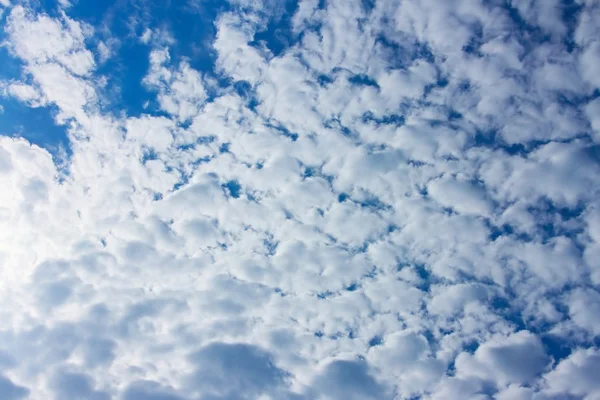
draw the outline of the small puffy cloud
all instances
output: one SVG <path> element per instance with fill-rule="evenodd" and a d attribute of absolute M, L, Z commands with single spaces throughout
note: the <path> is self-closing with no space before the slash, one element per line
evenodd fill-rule
<path fill-rule="evenodd" d="M 461 213 L 487 216 L 492 212 L 493 206 L 486 196 L 485 189 L 476 183 L 461 179 L 442 177 L 442 178 L 434 180 L 428 184 L 427 188 L 431 197 L 446 207 L 450 207 Z"/>
<path fill-rule="evenodd" d="M 434 314 L 450 317 L 463 312 L 465 306 L 472 302 L 484 301 L 489 296 L 488 291 L 485 287 L 477 285 L 467 284 L 458 284 L 449 286 L 439 286 L 433 289 L 434 294 L 427 306 L 430 312 Z"/>
<path fill-rule="evenodd" d="M 366 399 L 392 399 L 391 394 L 386 393 L 386 388 L 375 379 L 370 372 L 367 365 L 364 361 L 354 360 L 335 360 L 324 366 L 323 370 L 315 379 L 312 383 L 316 398 L 347 399 L 353 400 Z"/>
<path fill-rule="evenodd" d="M 591 126 L 594 131 L 595 142 L 597 143 L 599 139 L 597 138 L 600 134 L 600 100 L 596 99 L 588 104 L 585 109 L 587 115 L 590 121 Z"/>
<path fill-rule="evenodd" d="M 581 56 L 580 67 L 582 72 L 582 76 L 592 85 L 597 88 L 600 87 L 600 80 L 598 79 L 596 74 L 594 74 L 592 66 L 597 64 L 600 60 L 600 41 L 596 41 L 590 45 L 586 48 Z"/>
<path fill-rule="evenodd" d="M 140 41 L 145 44 L 147 44 L 149 43 L 153 33 L 151 29 L 147 28 L 146 28 L 143 33 L 140 37 Z"/>
<path fill-rule="evenodd" d="M 170 59 L 168 51 L 164 50 L 154 50 L 150 55 L 150 69 L 148 75 L 144 78 L 144 82 L 149 86 L 158 90 L 158 99 L 161 109 L 174 116 L 181 121 L 186 121 L 196 116 L 201 108 L 207 96 L 201 76 L 197 71 L 191 68 L 187 62 L 182 62 L 177 69 L 171 69 L 167 67 Z"/>
<path fill-rule="evenodd" d="M 412 332 L 401 331 L 387 336 L 383 339 L 383 343 L 370 349 L 368 359 L 373 363 L 380 366 L 383 375 L 389 377 L 391 381 L 398 381 L 398 387 L 401 393 L 406 397 L 423 392 L 438 382 L 446 369 L 443 361 L 434 358 L 429 344 L 423 335 Z"/>
<path fill-rule="evenodd" d="M 61 123 L 70 118 L 76 118 L 82 123 L 87 122 L 88 118 L 83 108 L 96 100 L 96 94 L 91 83 L 86 79 L 96 67 L 93 55 L 86 47 L 85 40 L 90 34 L 91 27 L 68 18 L 64 13 L 60 19 L 51 18 L 45 14 L 37 15 L 19 5 L 13 8 L 7 18 L 6 31 L 9 37 L 8 48 L 26 64 L 24 71 L 33 80 L 34 86 L 16 83 L 9 86 L 9 93 L 21 100 L 38 104 L 54 103 L 60 110 L 56 120 Z M 45 40 L 38 40 L 41 36 Z"/>
<path fill-rule="evenodd" d="M 585 350 L 577 350 L 567 358 L 559 363 L 556 368 L 544 376 L 544 379 L 547 389 L 543 390 L 553 396 L 559 395 L 576 396 L 586 398 L 594 398 L 600 395 L 600 385 L 597 378 L 597 372 L 600 365 L 600 354 L 597 349 L 592 348 Z"/>
<path fill-rule="evenodd" d="M 469 377 L 473 376 L 493 382 L 500 387 L 510 384 L 523 384 L 530 383 L 545 370 L 550 361 L 539 338 L 528 331 L 521 331 L 504 338 L 495 338 L 480 345 L 473 355 L 462 353 L 456 358 L 456 374 L 460 377 Z"/>
<path fill-rule="evenodd" d="M 72 5 L 70 1 L 68 0 L 58 0 L 59 3 L 63 8 L 67 8 L 71 6 Z"/>
<path fill-rule="evenodd" d="M 19 83 L 15 83 L 8 86 L 8 94 L 16 98 L 21 101 L 30 103 L 35 104 L 35 100 L 36 101 L 40 99 L 40 95 L 35 87 L 28 85 Z"/>
<path fill-rule="evenodd" d="M 589 332 L 593 336 L 600 334 L 600 318 L 598 317 L 600 314 L 600 293 L 592 288 L 586 289 L 579 288 L 572 291 L 567 297 L 567 304 L 569 308 L 569 314 L 573 322 L 579 327 Z"/>
<path fill-rule="evenodd" d="M 267 393 L 275 393 L 277 388 L 285 385 L 286 373 L 275 366 L 270 355 L 259 348 L 244 344 L 212 343 L 191 355 L 189 359 L 195 366 L 195 370 L 189 380 L 189 390 L 192 394 L 199 393 L 204 398 L 231 398 L 250 399 L 257 398 Z"/>
<path fill-rule="evenodd" d="M 99 63 L 103 63 L 107 61 L 112 55 L 112 51 L 111 48 L 107 44 L 103 42 L 99 42 L 97 46 L 97 48 Z"/>
<path fill-rule="evenodd" d="M 15 6 L 8 17 L 6 29 L 11 39 L 10 45 L 12 50 L 18 56 L 33 65 L 57 62 L 74 74 L 84 76 L 90 73 L 95 65 L 92 53 L 85 46 L 85 40 L 87 32 L 86 27 L 75 21 L 65 16 L 61 20 L 53 19 L 45 15 L 36 15 L 21 6 Z M 40 40 L 43 36 L 44 40 Z"/>
<path fill-rule="evenodd" d="M 534 395 L 533 389 L 516 385 L 511 385 L 497 394 L 496 394 L 495 398 L 499 400 L 527 400 L 531 399 Z"/>

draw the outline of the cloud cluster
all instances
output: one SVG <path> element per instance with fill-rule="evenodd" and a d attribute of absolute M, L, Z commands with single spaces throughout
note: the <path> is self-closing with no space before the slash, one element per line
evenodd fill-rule
<path fill-rule="evenodd" d="M 147 39 L 149 69 L 140 83 L 157 108 L 135 116 L 107 111 L 102 49 L 89 49 L 96 28 L 69 16 L 70 7 L 52 15 L 3 1 L 7 50 L 21 63 L 21 75 L 0 81 L 0 95 L 34 107 L 56 107 L 55 120 L 69 131 L 70 156 L 61 163 L 46 150 L 21 138 L 0 136 L 0 349 L 0 392 L 4 398 L 204 400 L 247 399 L 517 399 L 598 398 L 600 311 L 600 83 L 596 69 L 600 64 L 599 1 L 329 1 L 301 0 L 289 16 L 284 49 L 275 49 L 269 40 L 258 39 L 272 20 L 283 21 L 279 7 L 252 1 L 233 1 L 215 19 L 214 68 L 203 72 Z"/>

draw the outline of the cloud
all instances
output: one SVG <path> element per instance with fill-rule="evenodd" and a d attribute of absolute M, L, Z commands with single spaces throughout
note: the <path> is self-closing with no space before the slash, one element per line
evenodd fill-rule
<path fill-rule="evenodd" d="M 56 396 L 59 398 L 85 398 L 97 400 L 103 400 L 110 399 L 110 395 L 106 392 L 94 390 L 93 387 L 93 380 L 84 374 L 63 371 L 58 373 L 52 380 L 51 384 L 55 389 Z"/>
<path fill-rule="evenodd" d="M 598 395 L 600 388 L 597 381 L 593 376 L 595 370 L 598 366 L 600 359 L 597 349 L 577 350 L 572 355 L 558 364 L 555 369 L 544 376 L 548 393 L 552 395 L 563 393 L 575 396 L 586 397 L 592 398 Z"/>
<path fill-rule="evenodd" d="M 368 357 L 369 361 L 377 365 L 385 366 L 383 373 L 393 376 L 393 380 L 400 380 L 397 384 L 399 392 L 406 397 L 425 391 L 437 382 L 443 374 L 446 368 L 444 362 L 433 357 L 429 343 L 423 335 L 414 332 L 400 331 L 387 336 L 383 340 L 383 344 L 370 349 Z"/>
<path fill-rule="evenodd" d="M 127 387 L 121 398 L 124 400 L 133 400 L 141 398 L 149 400 L 182 400 L 183 398 L 178 395 L 173 393 L 173 391 L 167 388 L 162 388 L 159 383 L 151 381 L 139 381 L 133 383 Z"/>
<path fill-rule="evenodd" d="M 35 15 L 21 6 L 16 6 L 11 10 L 6 29 L 11 38 L 11 49 L 19 57 L 32 64 L 44 64 L 54 62 L 60 64 L 74 74 L 84 76 L 90 73 L 95 64 L 92 54 L 85 46 L 85 39 L 89 28 L 65 16 L 59 20 L 50 18 L 46 15 Z M 40 41 L 39 37 L 44 37 L 44 42 Z"/>
<path fill-rule="evenodd" d="M 549 360 L 539 338 L 526 331 L 521 331 L 506 338 L 493 339 L 481 345 L 472 356 L 467 353 L 460 354 L 456 360 L 457 376 L 475 376 L 494 381 L 501 386 L 511 383 L 516 383 L 520 384 L 529 383 L 538 376 L 547 367 Z"/>
<path fill-rule="evenodd" d="M 524 400 L 529 399 L 533 397 L 533 389 L 526 387 L 522 387 L 515 385 L 511 385 L 506 389 L 497 394 L 496 398 L 500 400 L 509 400 L 507 399 Z"/>
<path fill-rule="evenodd" d="M 8 43 L 10 51 L 27 65 L 23 72 L 38 85 L 29 89 L 27 85 L 16 83 L 9 86 L 9 93 L 23 101 L 57 105 L 60 111 L 56 120 L 63 122 L 70 118 L 76 118 L 83 122 L 87 120 L 86 112 L 82 109 L 96 100 L 96 94 L 90 82 L 86 79 L 95 68 L 95 63 L 92 53 L 85 47 L 85 40 L 90 34 L 91 28 L 69 18 L 63 14 L 61 19 L 54 19 L 44 14 L 37 15 L 21 6 L 15 6 L 7 18 L 6 32 L 10 39 Z M 46 38 L 43 42 L 39 40 L 40 36 Z"/>
<path fill-rule="evenodd" d="M 162 109 L 170 114 L 176 116 L 180 121 L 185 121 L 198 114 L 199 109 L 202 105 L 207 96 L 203 84 L 201 75 L 197 71 L 192 69 L 187 63 L 182 62 L 177 71 L 172 71 L 165 67 L 165 63 L 169 62 L 169 55 L 167 50 L 154 50 L 150 55 L 150 69 L 148 75 L 144 78 L 144 82 L 151 87 L 156 87 L 159 92 L 158 100 Z"/>
<path fill-rule="evenodd" d="M 435 200 L 439 201 L 442 205 L 453 208 L 462 213 L 481 215 L 489 215 L 493 207 L 485 197 L 485 190 L 475 184 L 462 179 L 446 179 L 442 178 L 430 182 L 428 186 L 428 192 Z"/>
<path fill-rule="evenodd" d="M 600 293 L 592 289 L 575 289 L 569 296 L 567 303 L 569 307 L 569 313 L 574 323 L 578 326 L 586 330 L 593 335 L 597 335 L 600 330 L 600 321 L 596 317 L 600 308 Z"/>
<path fill-rule="evenodd" d="M 597 83 L 593 73 L 597 43 L 597 4 L 586 1 L 571 9 L 561 2 L 384 1 L 335 3 L 306 0 L 288 9 L 270 2 L 235 1 L 214 10 L 214 37 L 193 39 L 209 43 L 201 60 L 190 55 L 190 43 L 165 33 L 197 22 L 182 9 L 144 5 L 143 11 L 115 8 L 96 26 L 67 6 L 55 11 L 18 5 L 6 11 L 5 46 L 18 65 L 18 74 L 2 77 L 2 102 L 12 119 L 11 100 L 47 111 L 67 130 L 69 147 L 62 158 L 20 137 L 0 137 L 0 315 L 0 390 L 14 398 L 239 399 L 554 398 L 596 396 L 598 296 L 600 240 Z M 137 112 L 105 91 L 120 75 L 124 91 L 132 90 L 147 107 Z M 135 73 L 121 68 L 127 51 L 143 56 Z M 285 35 L 284 45 L 274 48 L 269 34 Z M 101 41 L 108 29 L 116 42 Z M 115 21 L 131 21 L 125 31 Z"/>
<path fill-rule="evenodd" d="M 258 348 L 244 344 L 212 343 L 201 349 L 190 356 L 190 360 L 195 366 L 195 371 L 189 379 L 189 389 L 192 393 L 197 392 L 203 393 L 201 398 L 224 399 L 236 398 L 243 399 L 253 399 L 267 393 L 276 393 L 278 387 L 283 386 L 287 374 L 276 367 L 269 354 Z"/>
<path fill-rule="evenodd" d="M 316 377 L 313 383 L 318 393 L 327 398 L 342 399 L 340 398 L 353 399 L 382 399 L 389 398 L 389 394 L 386 394 L 385 388 L 377 382 L 373 376 L 369 373 L 368 368 L 364 362 L 347 360 L 337 360 L 327 365 L 322 373 Z"/>
<path fill-rule="evenodd" d="M 28 85 L 17 83 L 16 84 L 12 84 L 8 87 L 8 91 L 9 95 L 15 97 L 21 101 L 25 102 L 29 102 L 35 104 L 35 101 L 40 99 L 40 95 L 34 87 Z"/>
<path fill-rule="evenodd" d="M 12 400 L 16 400 L 26 398 L 30 392 L 24 387 L 15 384 L 10 380 L 6 377 L 0 376 L 0 391 L 6 399 Z"/>

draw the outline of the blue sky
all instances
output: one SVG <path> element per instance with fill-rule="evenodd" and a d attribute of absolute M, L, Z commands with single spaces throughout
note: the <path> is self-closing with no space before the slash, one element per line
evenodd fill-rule
<path fill-rule="evenodd" d="M 308 399 L 596 399 L 600 394 L 596 372 L 600 367 L 600 150 L 600 3 L 596 0 L 432 0 L 170 1 L 0 0 L 0 249 L 0 397 L 9 399 L 66 398 L 143 400 Z"/>

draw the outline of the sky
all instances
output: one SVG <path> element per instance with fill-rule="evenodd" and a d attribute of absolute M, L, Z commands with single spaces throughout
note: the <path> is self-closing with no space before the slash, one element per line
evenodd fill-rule
<path fill-rule="evenodd" d="M 0 399 L 173 400 L 444 400 L 448 399 L 547 400 L 600 400 L 600 0 L 0 0 Z"/>

